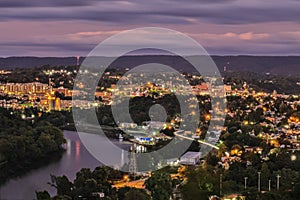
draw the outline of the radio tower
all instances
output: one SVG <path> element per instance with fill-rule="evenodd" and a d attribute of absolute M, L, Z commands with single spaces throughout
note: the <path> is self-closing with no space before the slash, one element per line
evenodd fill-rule
<path fill-rule="evenodd" d="M 75 57 L 77 58 L 77 66 L 81 65 L 80 64 L 80 56 Z"/>
<path fill-rule="evenodd" d="M 135 146 L 131 146 L 130 150 L 129 154 L 130 153 L 129 168 L 129 173 L 135 177 L 137 171 L 136 156 L 135 150 Z"/>

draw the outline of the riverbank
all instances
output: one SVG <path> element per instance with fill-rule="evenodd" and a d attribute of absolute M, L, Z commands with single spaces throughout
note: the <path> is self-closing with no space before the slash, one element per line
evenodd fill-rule
<path fill-rule="evenodd" d="M 64 149 L 59 150 L 61 151 L 55 152 L 43 157 L 36 160 L 28 160 L 26 161 L 24 160 L 18 163 L 19 164 L 13 163 L 11 164 L 7 162 L 4 164 L 0 166 L 1 173 L 0 174 L 0 187 L 5 184 L 5 183 L 11 179 L 18 178 L 23 176 L 35 170 L 45 166 L 49 165 L 50 163 L 57 162 L 61 159 L 62 156 L 65 151 Z"/>
<path fill-rule="evenodd" d="M 58 160 L 53 160 L 47 164 L 30 171 L 20 176 L 9 179 L 5 184 L 1 185 L 0 190 L 0 199 L 8 199 L 6 200 L 15 199 L 35 199 L 35 191 L 40 191 L 47 190 L 52 195 L 56 195 L 56 190 L 47 183 L 51 181 L 50 176 L 51 174 L 57 176 L 66 175 L 69 179 L 73 181 L 76 176 L 76 173 L 83 168 L 87 168 L 94 169 L 97 167 L 102 165 L 102 163 L 93 157 L 82 143 L 79 137 L 77 132 L 71 131 L 64 131 L 64 136 L 66 140 L 66 145 L 65 143 L 66 150 Z M 125 150 L 123 156 L 123 153 L 117 154 L 110 154 L 111 162 L 115 163 L 120 166 L 128 161 L 128 157 Z M 103 154 L 107 154 L 108 145 L 112 145 L 109 144 L 99 136 L 98 146 L 97 147 L 98 152 L 103 152 Z M 127 150 L 130 148 L 130 144 L 127 144 L 127 142 L 121 142 L 117 139 L 110 139 L 113 143 Z"/>
<path fill-rule="evenodd" d="M 39 167 L 52 161 L 52 159 L 57 159 L 62 155 L 63 151 L 62 145 L 63 145 L 65 141 L 62 130 L 61 130 L 52 124 L 46 121 L 40 120 L 34 122 L 22 119 L 18 113 L 10 112 L 7 110 L 0 109 L 1 116 L 0 121 L 1 126 L 0 129 L 0 184 L 4 183 L 11 178 L 20 176 L 28 171 Z"/>
<path fill-rule="evenodd" d="M 6 183 L 11 179 L 19 178 L 35 170 L 46 166 L 52 163 L 59 162 L 63 155 L 66 151 L 64 148 L 66 148 L 66 143 L 63 148 L 56 152 L 53 152 L 47 155 L 34 160 L 22 159 L 22 162 L 14 163 L 10 163 L 6 161 L 1 163 L 0 166 L 1 173 L 0 174 L 0 187 Z M 110 126 L 103 126 L 102 128 L 108 138 L 115 139 L 119 139 L 119 134 L 123 134 L 124 133 L 120 130 Z M 75 126 L 71 124 L 67 126 L 63 127 L 63 132 L 72 132 L 77 134 Z M 125 141 L 129 141 L 129 139 L 125 135 L 124 139 Z"/>

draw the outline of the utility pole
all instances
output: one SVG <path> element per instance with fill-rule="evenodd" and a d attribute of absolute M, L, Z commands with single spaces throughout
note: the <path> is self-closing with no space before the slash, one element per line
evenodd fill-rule
<path fill-rule="evenodd" d="M 248 177 L 244 177 L 245 182 L 244 183 L 244 187 L 246 191 L 247 188 L 247 181 Z"/>
<path fill-rule="evenodd" d="M 261 172 L 258 172 L 258 192 L 262 191 L 261 190 L 261 185 L 260 187 L 261 182 L 260 178 L 261 180 Z"/>
<path fill-rule="evenodd" d="M 278 173 L 277 178 L 277 190 L 279 190 L 280 184 L 280 177 L 281 177 Z"/>
<path fill-rule="evenodd" d="M 130 153 L 129 168 L 129 173 L 134 176 L 134 179 L 137 172 L 137 166 L 136 159 L 135 146 L 131 146 L 131 151 L 128 153 Z"/>
<path fill-rule="evenodd" d="M 271 191 L 271 179 L 269 179 L 269 191 Z"/>
<path fill-rule="evenodd" d="M 222 196 L 222 174 L 220 174 L 220 196 Z"/>

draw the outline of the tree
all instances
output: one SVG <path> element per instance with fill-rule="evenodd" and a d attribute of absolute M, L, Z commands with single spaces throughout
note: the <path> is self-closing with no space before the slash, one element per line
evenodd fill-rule
<path fill-rule="evenodd" d="M 24 120 L 20 118 L 21 113 L 33 114 L 37 115 L 35 108 L 28 109 L 28 108 L 22 111 L 18 111 L 2 110 L 0 107 L 0 112 L 1 116 L 0 121 L 0 163 L 6 163 L 1 168 L 0 179 L 0 183 L 11 177 L 20 175 L 29 169 L 42 165 L 41 159 L 46 159 L 52 156 L 59 156 L 63 152 L 62 145 L 65 142 L 62 131 L 51 124 L 47 122 L 38 120 L 33 123 L 30 121 Z"/>
<path fill-rule="evenodd" d="M 268 181 L 270 178 L 270 171 L 268 166 L 267 163 L 263 163 L 261 169 L 261 180 L 262 188 L 263 188 L 267 189 L 268 187 Z"/>
<path fill-rule="evenodd" d="M 217 156 L 219 159 L 224 155 L 227 150 L 227 147 L 223 142 L 219 147 L 217 154 Z"/>
<path fill-rule="evenodd" d="M 55 141 L 52 140 L 50 135 L 46 134 L 47 133 L 42 133 L 37 141 L 37 142 L 40 147 L 42 151 L 42 153 L 47 154 L 45 153 L 57 151 L 58 149 L 57 145 L 56 145 Z"/>
<path fill-rule="evenodd" d="M 122 187 L 118 189 L 118 194 L 117 192 L 118 198 L 119 199 L 124 199 L 125 198 L 125 194 L 128 192 L 133 188 L 127 186 L 126 187 Z"/>
<path fill-rule="evenodd" d="M 151 200 L 151 199 L 150 195 L 147 194 L 145 190 L 138 189 L 134 188 L 132 188 L 127 192 L 126 192 L 124 196 L 124 200 Z"/>
<path fill-rule="evenodd" d="M 63 195 L 72 196 L 72 189 L 73 185 L 68 179 L 66 176 L 57 177 L 53 175 L 51 175 L 51 183 L 48 183 L 52 186 L 55 187 L 57 191 L 57 195 Z"/>
<path fill-rule="evenodd" d="M 170 197 L 172 193 L 172 181 L 170 176 L 168 173 L 159 171 L 155 171 L 157 172 L 152 173 L 151 177 L 146 180 L 145 182 L 145 186 L 151 193 L 152 198 L 158 200 L 169 200 Z"/>
<path fill-rule="evenodd" d="M 51 198 L 50 194 L 46 191 L 41 191 L 43 192 L 36 192 L 36 196 L 37 200 L 51 200 Z"/>
<path fill-rule="evenodd" d="M 214 155 L 210 152 L 206 157 L 205 162 L 206 160 L 206 163 L 210 165 L 215 166 L 218 164 L 219 159 Z"/>
<path fill-rule="evenodd" d="M 180 189 L 182 194 L 183 194 L 184 199 L 190 200 L 194 200 L 197 196 L 197 200 L 208 199 L 209 196 L 214 194 L 218 194 L 219 193 L 219 189 L 218 187 L 219 183 L 218 178 L 219 176 L 212 171 L 214 170 L 208 170 L 201 167 L 196 168 L 192 167 L 190 167 L 186 170 L 185 175 L 187 178 L 187 182 L 183 185 L 182 185 Z"/>

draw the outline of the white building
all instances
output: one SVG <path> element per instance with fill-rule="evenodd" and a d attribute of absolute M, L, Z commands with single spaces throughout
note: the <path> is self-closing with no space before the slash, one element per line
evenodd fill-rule
<path fill-rule="evenodd" d="M 201 156 L 202 156 L 201 152 L 189 152 L 191 151 L 187 152 L 182 156 L 180 158 L 180 164 L 185 165 L 195 165 L 199 163 L 200 163 Z"/>

